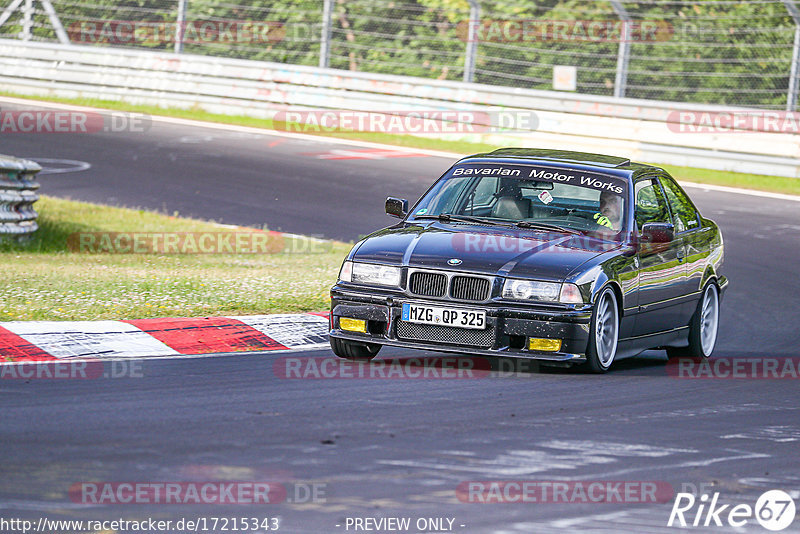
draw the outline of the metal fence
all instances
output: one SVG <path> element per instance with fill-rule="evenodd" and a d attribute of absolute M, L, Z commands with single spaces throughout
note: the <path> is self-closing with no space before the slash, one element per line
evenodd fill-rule
<path fill-rule="evenodd" d="M 0 37 L 138 48 L 240 58 L 444 80 L 463 80 L 484 84 L 634 98 L 793 110 L 797 109 L 798 67 L 800 60 L 800 13 L 794 0 L 652 0 L 645 2 L 610 0 L 481 1 L 477 0 L 255 0 L 245 5 L 216 0 L 12 0 L 0 15 Z"/>

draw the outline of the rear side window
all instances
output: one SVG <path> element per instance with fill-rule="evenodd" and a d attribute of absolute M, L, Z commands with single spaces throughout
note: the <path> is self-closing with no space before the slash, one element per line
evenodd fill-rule
<path fill-rule="evenodd" d="M 658 183 L 655 179 L 646 179 L 635 183 L 635 218 L 638 230 L 641 231 L 644 223 L 652 222 L 665 223 L 671 222 L 667 206 Z"/>
<path fill-rule="evenodd" d="M 675 219 L 674 223 L 676 232 L 681 232 L 697 228 L 699 224 L 698 219 L 698 214 L 696 210 L 686 194 L 671 178 L 661 177 L 661 181 L 670 207 Z"/>

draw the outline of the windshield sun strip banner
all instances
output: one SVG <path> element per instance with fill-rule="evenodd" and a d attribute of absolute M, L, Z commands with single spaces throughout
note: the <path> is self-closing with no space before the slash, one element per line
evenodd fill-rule
<path fill-rule="evenodd" d="M 453 168 L 446 178 L 463 177 L 492 176 L 516 178 L 527 180 L 544 181 L 578 186 L 603 191 L 607 191 L 618 194 L 623 194 L 626 188 L 627 180 L 608 175 L 572 169 L 557 168 L 535 165 L 476 163 L 463 163 Z"/>

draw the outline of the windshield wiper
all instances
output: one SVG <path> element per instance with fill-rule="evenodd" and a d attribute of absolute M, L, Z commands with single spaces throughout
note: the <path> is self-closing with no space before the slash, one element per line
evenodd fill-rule
<path fill-rule="evenodd" d="M 548 230 L 553 230 L 572 234 L 577 235 L 585 235 L 581 231 L 570 228 L 565 227 L 555 224 L 531 221 L 520 221 L 515 224 L 521 228 L 528 228 Z"/>
<path fill-rule="evenodd" d="M 460 222 L 468 222 L 478 224 L 482 224 L 498 226 L 509 226 L 509 224 L 478 217 L 450 214 L 445 213 L 437 215 L 415 215 L 415 219 L 434 219 L 443 222 L 449 222 L 453 221 Z"/>

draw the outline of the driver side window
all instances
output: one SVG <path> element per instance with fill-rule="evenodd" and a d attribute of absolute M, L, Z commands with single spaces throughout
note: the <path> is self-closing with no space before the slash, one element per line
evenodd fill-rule
<path fill-rule="evenodd" d="M 654 179 L 647 179 L 639 181 L 635 185 L 635 218 L 638 230 L 641 232 L 644 223 L 655 222 L 669 223 L 671 222 L 667 205 L 657 181 Z"/>

